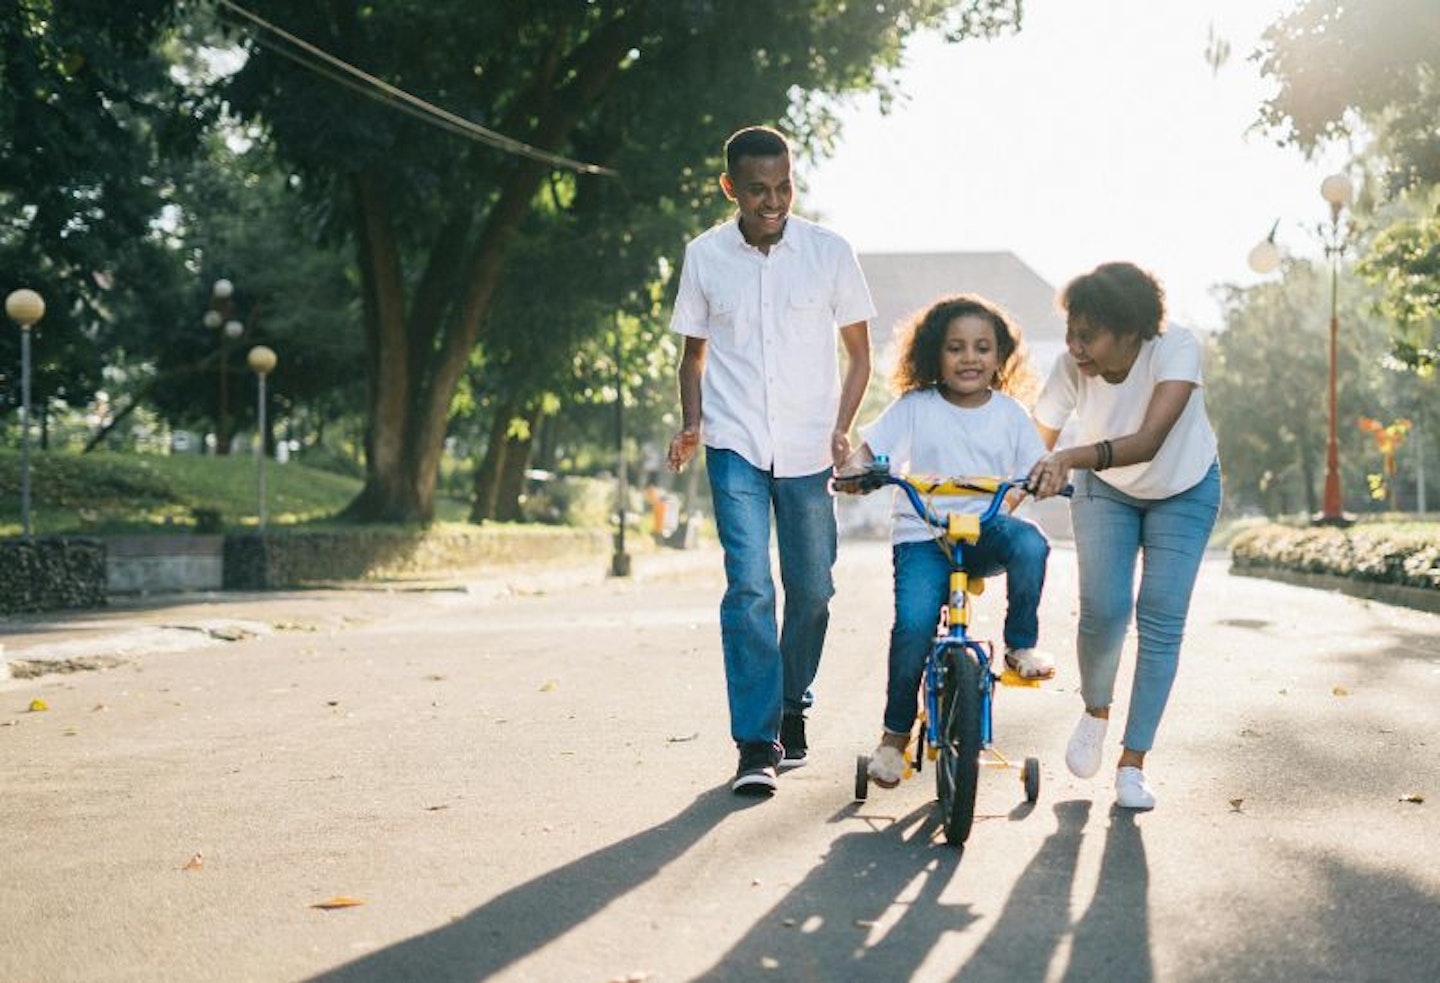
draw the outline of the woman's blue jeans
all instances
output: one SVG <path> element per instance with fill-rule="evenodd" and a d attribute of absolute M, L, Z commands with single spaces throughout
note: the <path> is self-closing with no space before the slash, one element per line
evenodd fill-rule
<path fill-rule="evenodd" d="M 1150 751 L 1175 678 L 1189 605 L 1202 557 L 1218 514 L 1221 494 L 1220 470 L 1217 462 L 1197 485 L 1168 499 L 1140 500 L 1120 492 L 1089 471 L 1074 471 L 1075 492 L 1071 508 L 1079 571 L 1080 605 L 1077 645 L 1083 699 L 1087 707 L 1108 707 L 1112 702 L 1123 642 L 1133 612 L 1137 623 L 1138 651 L 1123 746 L 1139 752 Z M 1136 557 L 1142 562 L 1138 595 L 1135 590 Z"/>
<path fill-rule="evenodd" d="M 795 478 L 775 478 L 770 471 L 760 470 L 734 451 L 707 447 L 707 466 L 718 533 L 723 547 L 727 587 L 720 608 L 721 633 L 733 740 L 738 744 L 777 744 L 782 713 L 800 713 L 814 701 L 810 689 L 818 669 L 829 620 L 828 604 L 834 593 L 832 571 L 837 549 L 836 507 L 828 486 L 830 471 Z M 777 607 L 770 552 L 772 512 L 785 602 L 781 627 L 777 632 Z"/>
<path fill-rule="evenodd" d="M 886 731 L 909 734 L 917 717 L 918 695 L 926 658 L 935 640 L 940 608 L 948 602 L 951 563 L 940 545 L 933 541 L 896 544 L 893 548 L 895 615 L 890 641 L 886 706 L 883 721 Z M 1038 640 L 1038 612 L 1050 546 L 1042 531 L 1028 520 L 1001 514 L 987 524 L 977 544 L 965 548 L 965 565 L 972 576 L 983 577 L 1006 573 L 1007 611 L 1004 626 L 1004 641 L 1007 649 L 1033 648 Z"/>

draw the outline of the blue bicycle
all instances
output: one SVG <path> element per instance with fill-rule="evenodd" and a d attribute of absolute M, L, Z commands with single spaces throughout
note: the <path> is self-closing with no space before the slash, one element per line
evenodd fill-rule
<path fill-rule="evenodd" d="M 888 459 L 879 455 L 863 471 L 834 477 L 836 491 L 865 494 L 891 484 L 904 492 L 915 512 L 929 523 L 951 561 L 948 604 L 940 611 L 936 640 L 925 662 L 920 733 L 907 751 L 907 776 L 919 772 L 923 758 L 935 762 L 937 796 L 946 842 L 963 846 L 973 825 L 980 764 L 1012 767 L 993 746 L 993 700 L 997 677 L 992 642 L 970 637 L 971 596 L 983 592 L 983 581 L 966 570 L 965 547 L 977 542 L 985 525 L 1000 512 L 1011 490 L 1025 490 L 1027 478 L 961 477 L 934 478 L 891 473 Z M 980 495 L 991 498 L 982 513 L 936 514 L 926 499 L 933 496 Z M 1040 795 L 1039 758 L 1027 757 L 1019 769 L 1027 803 L 1035 803 Z M 860 755 L 856 764 L 855 799 L 867 798 L 869 755 Z M 1038 686 L 1038 681 L 1024 678 L 1007 668 L 997 678 L 1005 685 Z"/>

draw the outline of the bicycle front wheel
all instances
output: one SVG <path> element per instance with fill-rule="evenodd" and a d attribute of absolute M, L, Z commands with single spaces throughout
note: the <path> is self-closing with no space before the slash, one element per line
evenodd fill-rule
<path fill-rule="evenodd" d="M 943 689 L 940 695 L 936 772 L 937 792 L 946 843 L 958 846 L 965 842 L 973 824 L 981 748 L 982 681 L 980 664 L 973 656 L 962 648 L 955 648 L 946 652 Z"/>

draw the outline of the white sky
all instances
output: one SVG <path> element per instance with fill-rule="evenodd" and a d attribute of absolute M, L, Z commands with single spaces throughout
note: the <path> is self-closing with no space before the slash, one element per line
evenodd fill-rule
<path fill-rule="evenodd" d="M 1174 321 L 1203 329 L 1221 328 L 1221 313 L 1209 290 L 1214 283 L 1253 283 L 1259 278 L 1246 267 L 1246 254 L 1280 218 L 1279 241 L 1289 252 L 1319 252 L 1308 229 L 1329 216 L 1318 185 L 1346 161 L 1341 147 L 1312 162 L 1258 133 L 1247 133 L 1271 87 L 1249 58 L 1266 26 L 1294 4 L 1292 0 L 1027 0 L 1019 35 L 950 45 L 930 36 L 913 40 L 900 78 L 904 99 L 885 117 L 870 98 L 847 109 L 841 145 L 832 158 L 803 172 L 801 207 L 847 237 L 859 252 L 1010 250 L 1056 287 L 1105 260 L 1128 259 L 1153 270 L 1166 285 Z M 1204 59 L 1210 28 L 1231 43 L 1231 57 L 1217 74 Z"/>

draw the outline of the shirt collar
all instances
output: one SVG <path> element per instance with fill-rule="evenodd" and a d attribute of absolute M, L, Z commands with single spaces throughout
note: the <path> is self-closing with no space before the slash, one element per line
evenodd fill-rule
<path fill-rule="evenodd" d="M 799 226 L 793 213 L 788 216 L 780 240 L 771 247 L 772 253 L 779 249 L 790 249 L 797 248 L 796 238 L 799 234 L 797 230 Z M 746 240 L 740 227 L 740 217 L 737 211 L 726 224 L 727 234 L 737 249 L 760 252 Z"/>

